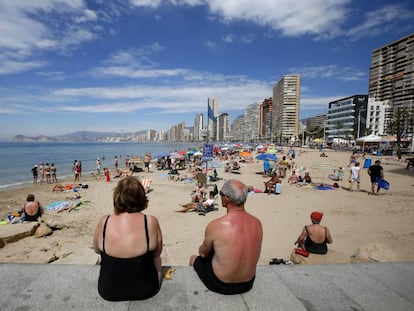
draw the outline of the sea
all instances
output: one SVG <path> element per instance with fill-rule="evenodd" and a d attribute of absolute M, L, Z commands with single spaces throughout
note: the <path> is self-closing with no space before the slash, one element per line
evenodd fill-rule
<path fill-rule="evenodd" d="M 32 169 L 34 165 L 42 162 L 51 164 L 52 162 L 57 168 L 57 179 L 67 179 L 73 177 L 72 171 L 72 167 L 74 160 L 81 161 L 82 165 L 82 174 L 89 174 L 95 171 L 95 160 L 100 157 L 102 167 L 107 167 L 112 171 L 114 167 L 115 155 L 119 160 L 119 168 L 125 167 L 125 156 L 134 157 L 142 157 L 149 152 L 153 155 L 164 152 L 170 152 L 182 150 L 186 150 L 202 146 L 202 144 L 186 143 L 151 143 L 137 142 L 91 143 L 87 142 L 83 143 L 53 142 L 0 142 L 0 191 L 24 187 L 33 183 Z"/>

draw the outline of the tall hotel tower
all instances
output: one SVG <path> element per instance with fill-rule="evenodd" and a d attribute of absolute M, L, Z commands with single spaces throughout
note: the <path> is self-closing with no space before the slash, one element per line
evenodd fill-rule
<path fill-rule="evenodd" d="M 377 134 L 389 134 L 388 123 L 392 118 L 396 108 L 403 108 L 413 114 L 414 104 L 414 32 L 412 34 L 374 50 L 371 56 L 368 102 L 367 120 L 366 124 L 372 133 Z M 413 128 L 406 128 L 410 134 Z"/>
<path fill-rule="evenodd" d="M 218 114 L 218 102 L 217 98 L 208 98 L 208 108 L 207 106 L 208 111 L 207 115 L 208 117 L 207 129 L 208 141 L 216 141 L 218 137 L 218 124 L 217 120 Z"/>
<path fill-rule="evenodd" d="M 194 134 L 193 136 L 195 141 L 202 141 L 203 139 L 203 135 L 202 137 L 203 131 L 203 114 L 198 114 L 195 116 L 194 123 Z"/>
<path fill-rule="evenodd" d="M 272 111 L 272 135 L 271 140 L 281 143 L 291 143 L 298 139 L 299 131 L 299 119 L 300 97 L 300 75 L 297 74 L 293 75 L 284 75 L 281 79 L 273 88 Z"/>

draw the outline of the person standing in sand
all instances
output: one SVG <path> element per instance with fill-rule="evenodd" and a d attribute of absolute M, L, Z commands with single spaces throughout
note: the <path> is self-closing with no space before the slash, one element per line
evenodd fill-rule
<path fill-rule="evenodd" d="M 383 167 L 379 164 L 381 164 L 380 160 L 376 160 L 374 164 L 370 166 L 367 172 L 370 177 L 371 185 L 371 194 L 374 195 L 379 193 L 380 188 L 378 185 L 379 181 L 384 178 L 384 176 Z M 377 185 L 377 189 L 375 193 L 375 188 Z"/>
<path fill-rule="evenodd" d="M 354 166 L 351 167 L 349 179 L 349 183 L 350 185 L 349 190 L 352 191 L 354 190 L 352 189 L 355 182 L 357 185 L 357 190 L 359 193 L 360 189 L 360 164 L 357 160 L 354 165 Z"/>
<path fill-rule="evenodd" d="M 39 176 L 40 184 L 43 184 L 45 175 L 44 167 L 44 163 L 42 161 L 39 165 Z"/>
<path fill-rule="evenodd" d="M 36 165 L 34 165 L 32 169 L 33 181 L 34 184 L 37 184 L 38 178 L 38 166 Z"/>
<path fill-rule="evenodd" d="M 116 173 L 118 171 L 119 161 L 117 156 L 115 156 L 114 164 L 115 168 Z"/>
<path fill-rule="evenodd" d="M 150 171 L 150 164 L 152 157 L 150 153 L 146 153 L 144 157 L 144 165 L 147 171 L 148 174 Z"/>
<path fill-rule="evenodd" d="M 51 173 L 49 163 L 46 163 L 44 168 L 45 172 L 46 179 L 46 183 L 49 183 L 47 184 L 51 183 Z"/>
<path fill-rule="evenodd" d="M 260 255 L 262 242 L 263 232 L 262 225 L 259 219 L 246 212 L 244 207 L 247 197 L 247 186 L 238 180 L 230 179 L 225 182 L 220 192 L 222 205 L 227 209 L 227 215 L 214 220 L 208 224 L 205 233 L 204 241 L 199 248 L 199 256 L 194 255 L 190 257 L 190 265 L 193 266 L 197 274 L 208 289 L 215 292 L 228 295 L 243 293 L 249 291 L 252 287 L 255 279 L 257 263 Z"/>
<path fill-rule="evenodd" d="M 56 172 L 57 174 L 57 169 L 55 165 L 53 164 L 55 163 L 52 163 L 50 168 L 52 180 L 53 183 L 57 183 L 58 181 L 57 182 L 57 177 Z"/>

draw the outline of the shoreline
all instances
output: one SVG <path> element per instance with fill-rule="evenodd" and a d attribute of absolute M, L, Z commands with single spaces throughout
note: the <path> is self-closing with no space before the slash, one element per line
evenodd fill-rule
<path fill-rule="evenodd" d="M 412 242 L 414 235 L 414 211 L 410 208 L 413 199 L 414 171 L 405 169 L 406 163 L 396 160 L 391 157 L 382 157 L 385 177 L 391 184 L 391 189 L 378 196 L 371 196 L 366 193 L 370 190 L 370 184 L 366 169 L 361 169 L 361 192 L 351 192 L 347 191 L 349 174 L 347 170 L 339 189 L 322 191 L 311 188 L 289 185 L 286 177 L 282 182 L 282 195 L 259 193 L 249 195 L 245 209 L 262 221 L 264 235 L 259 265 L 267 265 L 272 257 L 289 259 L 295 241 L 304 225 L 310 224 L 309 215 L 314 210 L 319 210 L 325 213 L 321 223 L 329 228 L 333 237 L 333 244 L 328 248 L 349 258 L 363 246 L 365 251 L 369 250 L 376 261 L 414 261 L 414 250 L 406 247 Z M 136 173 L 135 176 L 152 179 L 151 190 L 148 194 L 149 204 L 144 213 L 156 216 L 159 220 L 164 240 L 162 259 L 163 265 L 187 265 L 189 256 L 196 253 L 204 235 L 204 230 L 208 222 L 225 214 L 225 209 L 218 203 L 218 210 L 201 216 L 195 213 L 174 213 L 178 206 L 189 201 L 193 185 L 170 180 L 166 176 L 169 171 L 155 171 L 151 173 Z M 90 248 L 94 229 L 99 219 L 103 214 L 112 213 L 112 192 L 118 179 L 112 179 L 109 184 L 103 180 L 96 180 L 91 176 L 81 177 L 80 183 L 88 184 L 89 188 L 80 190 L 81 196 L 90 201 L 85 207 L 77 211 L 65 212 L 46 211 L 46 217 L 65 224 L 67 228 L 54 231 L 52 235 L 38 239 L 30 237 L 6 245 L 0 252 L 0 262 L 41 262 L 48 253 L 55 251 L 58 245 L 68 250 Z M 72 192 L 52 193 L 53 184 L 32 185 L 14 190 L 1 190 L 0 209 L 0 218 L 4 219 L 8 212 L 21 208 L 28 193 L 34 193 L 37 199 L 45 206 L 50 203 L 71 196 Z M 346 168 L 350 152 L 328 151 L 328 158 L 320 158 L 317 150 L 308 150 L 296 156 L 296 164 L 309 170 L 312 178 L 317 183 L 333 182 L 326 177 L 330 172 L 318 167 L 323 161 L 334 167 L 341 166 Z M 262 176 L 263 167 L 261 161 L 254 160 L 253 163 L 241 163 L 241 175 L 224 173 L 222 168 L 217 168 L 220 179 L 216 184 L 220 187 L 225 179 L 234 178 L 260 189 L 264 189 L 264 182 L 268 179 Z M 66 179 L 63 184 L 73 182 Z"/>

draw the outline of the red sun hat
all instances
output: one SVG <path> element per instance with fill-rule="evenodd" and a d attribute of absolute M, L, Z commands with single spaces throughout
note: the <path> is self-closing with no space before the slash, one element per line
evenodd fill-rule
<path fill-rule="evenodd" d="M 313 211 L 315 212 L 312 212 L 310 216 L 311 217 L 311 221 L 312 220 L 319 222 L 322 220 L 323 214 L 324 213 L 317 211 Z"/>

